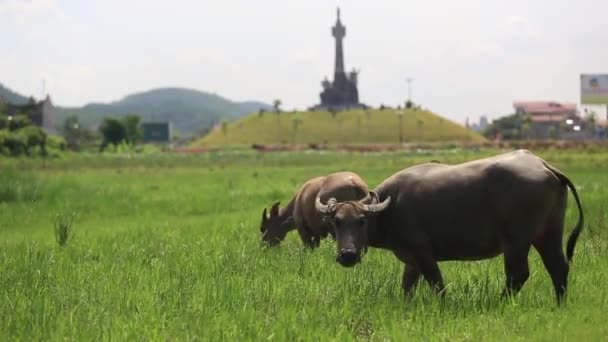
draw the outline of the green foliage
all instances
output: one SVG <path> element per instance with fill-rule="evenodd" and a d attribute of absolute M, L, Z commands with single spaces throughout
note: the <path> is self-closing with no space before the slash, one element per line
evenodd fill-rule
<path fill-rule="evenodd" d="M 19 156 L 23 154 L 31 155 L 37 150 L 39 155 L 44 156 L 46 155 L 46 144 L 47 136 L 43 129 L 39 127 L 30 125 L 14 130 L 10 130 L 4 129 L 0 130 L 0 154 L 15 156 Z"/>
<path fill-rule="evenodd" d="M 65 246 L 70 238 L 72 234 L 72 227 L 74 216 L 74 214 L 68 214 L 70 215 L 62 214 L 57 214 L 55 218 L 54 227 L 55 236 L 57 244 L 61 247 Z"/>
<path fill-rule="evenodd" d="M 114 145 L 115 147 L 127 138 L 127 132 L 126 128 L 124 124 L 121 120 L 113 118 L 105 118 L 102 124 L 99 129 L 103 137 L 103 141 L 100 148 L 100 151 L 103 151 L 108 144 Z"/>
<path fill-rule="evenodd" d="M 100 127 L 100 131 L 103 136 L 103 141 L 99 151 L 103 151 L 108 144 L 111 144 L 115 147 L 124 142 L 129 145 L 134 145 L 143 137 L 143 132 L 140 123 L 140 118 L 136 115 L 128 115 L 120 119 L 110 118 L 106 118 Z"/>
<path fill-rule="evenodd" d="M 40 155 L 42 156 L 46 155 L 46 144 L 47 136 L 43 129 L 39 127 L 35 126 L 27 126 L 18 130 L 16 133 L 22 136 L 25 141 L 25 147 L 26 145 L 25 153 L 30 156 L 34 149 L 38 150 Z"/>
<path fill-rule="evenodd" d="M 56 152 L 60 151 L 64 151 L 67 147 L 67 145 L 66 141 L 63 137 L 59 136 L 51 135 L 47 137 L 46 146 L 48 150 L 51 150 Z"/>
<path fill-rule="evenodd" d="M 27 137 L 22 134 L 18 131 L 0 130 L 0 141 L 2 141 L 3 147 L 3 153 L 7 155 L 14 156 L 19 156 L 26 153 L 27 149 Z"/>
<path fill-rule="evenodd" d="M 502 117 L 495 120 L 487 127 L 483 133 L 484 136 L 490 139 L 494 139 L 498 134 L 505 140 L 515 140 L 525 138 L 530 129 L 531 121 L 530 116 L 516 113 L 514 114 Z"/>
<path fill-rule="evenodd" d="M 125 134 L 126 132 L 125 141 L 129 144 L 133 145 L 142 139 L 143 135 L 143 130 L 140 123 L 141 120 L 139 116 L 131 114 L 124 117 L 122 121 L 125 127 Z"/>
<path fill-rule="evenodd" d="M 16 114 L 18 115 L 8 117 L 8 129 L 11 131 L 16 131 L 31 125 L 31 121 L 28 116 L 21 114 Z"/>
<path fill-rule="evenodd" d="M 278 115 L 264 115 L 254 114 L 228 124 L 225 130 L 212 131 L 206 136 L 194 143 L 199 146 L 248 146 L 252 144 L 280 144 L 286 142 L 297 144 L 323 143 L 334 144 L 356 144 L 399 143 L 401 139 L 405 142 L 441 142 L 464 141 L 481 142 L 485 140 L 481 135 L 466 129 L 462 126 L 427 111 L 419 110 L 400 110 L 386 109 L 384 110 L 354 110 L 329 112 L 325 111 L 291 112 Z M 403 117 L 399 119 L 399 112 L 403 112 Z"/>
<path fill-rule="evenodd" d="M 355 154 L 333 153 L 283 153 L 221 152 L 189 157 L 163 154 L 128 158 L 106 155 L 75 154 L 55 160 L 9 160 L 15 172 L 0 181 L 0 187 L 15 176 L 21 186 L 43 180 L 40 198 L 33 204 L 26 195 L 23 201 L 0 203 L 0 313 L 0 341 L 196 340 L 215 341 L 373 340 L 407 341 L 412 340 L 472 341 L 564 340 L 602 341 L 608 334 L 605 318 L 608 311 L 608 281 L 608 212 L 605 204 L 608 158 L 606 151 L 542 151 L 541 155 L 565 172 L 579 188 L 587 219 L 570 268 L 569 296 L 564 306 L 556 307 L 551 281 L 536 251 L 530 251 L 530 278 L 518 296 L 501 302 L 500 293 L 505 281 L 502 257 L 482 261 L 440 262 L 448 288 L 444 299 L 437 298 L 423 281 L 412 300 L 405 300 L 401 293 L 402 264 L 390 252 L 371 248 L 360 265 L 347 269 L 335 263 L 335 243 L 327 238 L 314 253 L 303 250 L 296 232 L 291 232 L 280 247 L 268 250 L 260 249 L 259 222 L 262 208 L 280 200 L 284 204 L 307 178 L 339 170 L 354 170 L 373 187 L 397 170 L 433 159 L 452 164 L 486 156 L 497 151 L 450 150 L 428 153 Z M 78 213 L 71 226 L 79 230 L 59 249 L 52 227 L 56 213 Z M 571 200 L 565 219 L 568 233 L 578 217 Z"/>

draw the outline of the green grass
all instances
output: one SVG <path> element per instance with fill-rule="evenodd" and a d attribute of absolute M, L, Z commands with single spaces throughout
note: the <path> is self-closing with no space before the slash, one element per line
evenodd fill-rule
<path fill-rule="evenodd" d="M 369 114 L 364 110 L 353 110 L 337 112 L 333 115 L 328 112 L 321 111 L 305 112 L 292 112 L 253 114 L 226 125 L 226 129 L 218 128 L 193 144 L 200 146 L 232 146 L 258 144 L 307 144 L 311 143 L 350 144 L 400 143 L 398 111 L 393 109 L 385 110 L 370 110 Z M 484 137 L 457 124 L 428 111 L 418 110 L 403 110 L 401 126 L 402 142 L 453 142 L 458 141 L 483 142 Z"/>
<path fill-rule="evenodd" d="M 588 222 L 577 246 L 571 270 L 569 296 L 565 305 L 557 308 L 549 278 L 535 250 L 530 253 L 531 276 L 519 295 L 503 303 L 498 298 L 504 282 L 502 258 L 476 262 L 448 262 L 440 264 L 449 288 L 443 301 L 434 296 L 424 283 L 410 302 L 405 302 L 400 289 L 403 266 L 390 252 L 372 249 L 360 265 L 348 270 L 334 262 L 334 242 L 328 239 L 313 253 L 303 250 L 295 232 L 278 248 L 264 251 L 259 246 L 259 221 L 262 208 L 278 200 L 287 201 L 300 183 L 315 175 L 347 169 L 357 172 L 373 187 L 396 170 L 432 159 L 452 163 L 481 157 L 497 152 L 452 150 L 433 153 L 353 154 L 344 153 L 262 154 L 240 151 L 193 156 L 71 156 L 57 160 L 0 159 L 0 193 L 13 194 L 0 198 L 0 340 L 353 340 L 357 339 L 396 340 L 605 340 L 608 335 L 608 212 L 606 208 L 608 173 L 608 153 L 542 151 L 541 155 L 568 174 L 579 188 Z M 58 218 L 68 218 L 71 224 L 66 245 L 59 247 L 55 237 Z M 578 216 L 571 200 L 565 223 L 569 234 Z"/>

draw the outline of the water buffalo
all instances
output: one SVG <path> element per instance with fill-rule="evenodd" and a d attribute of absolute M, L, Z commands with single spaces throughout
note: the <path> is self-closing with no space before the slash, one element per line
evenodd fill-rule
<path fill-rule="evenodd" d="M 297 229 L 301 239 L 306 246 L 313 248 L 319 246 L 320 240 L 333 232 L 330 225 L 323 221 L 324 216 L 315 209 L 315 199 L 319 196 L 325 200 L 332 198 L 341 201 L 352 201 L 370 204 L 374 199 L 370 194 L 367 184 L 357 174 L 350 172 L 338 172 L 326 176 L 313 178 L 304 183 L 296 194 L 290 201 L 286 207 L 280 208 L 278 202 L 273 205 L 268 216 L 266 209 L 263 210 L 261 224 L 262 240 L 270 246 L 278 245 L 290 230 Z"/>
<path fill-rule="evenodd" d="M 360 256 L 367 246 L 390 250 L 405 266 L 402 282 L 404 292 L 409 295 L 422 276 L 439 294 L 444 292 L 444 282 L 437 262 L 449 260 L 481 260 L 504 254 L 506 286 L 502 296 L 517 293 L 529 277 L 528 256 L 531 245 L 538 251 L 553 283 L 558 302 L 562 300 L 567 288 L 569 266 L 577 239 L 583 227 L 584 217 L 577 191 L 571 181 L 560 171 L 529 151 L 520 150 L 488 158 L 455 165 L 430 163 L 407 168 L 384 180 L 375 190 L 380 199 L 392 199 L 390 205 L 365 226 L 355 224 L 365 212 L 355 205 L 342 206 L 319 203 L 316 207 L 329 218 L 335 231 L 339 262 L 344 266 L 353 266 L 360 257 L 346 259 L 341 255 L 346 252 Z M 575 198 L 579 213 L 579 219 L 567 242 L 568 263 L 561 248 L 568 187 Z"/>

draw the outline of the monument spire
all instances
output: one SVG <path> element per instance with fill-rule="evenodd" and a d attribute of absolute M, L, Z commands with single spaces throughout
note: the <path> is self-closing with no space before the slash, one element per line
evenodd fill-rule
<path fill-rule="evenodd" d="M 335 69 L 334 71 L 335 77 L 343 77 L 345 71 L 344 67 L 343 46 L 343 39 L 346 34 L 346 28 L 342 24 L 340 20 L 340 10 L 338 6 L 337 11 L 337 18 L 335 26 L 332 29 L 332 34 L 335 39 Z"/>
<path fill-rule="evenodd" d="M 357 72 L 353 70 L 352 72 L 346 73 L 345 69 L 343 45 L 343 41 L 346 35 L 346 28 L 341 22 L 341 17 L 340 8 L 337 8 L 336 15 L 337 16 L 335 24 L 332 28 L 332 35 L 335 40 L 335 56 L 334 77 L 333 81 L 329 81 L 326 77 L 322 82 L 323 89 L 320 94 L 321 102 L 316 108 L 344 109 L 345 108 L 360 108 L 366 106 L 359 102 L 359 98 L 357 86 Z"/>

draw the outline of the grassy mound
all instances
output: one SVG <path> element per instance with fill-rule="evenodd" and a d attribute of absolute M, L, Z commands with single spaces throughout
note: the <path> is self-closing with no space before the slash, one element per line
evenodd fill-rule
<path fill-rule="evenodd" d="M 230 123 L 225 123 L 194 143 L 195 146 L 232 146 L 256 144 L 302 144 L 317 143 L 340 144 L 392 143 L 405 142 L 481 142 L 485 139 L 480 135 L 460 125 L 427 111 L 421 110 L 404 110 L 387 109 L 383 110 L 352 110 L 333 113 L 325 111 L 291 112 L 253 114 Z M 401 113 L 401 120 L 398 113 Z"/>

